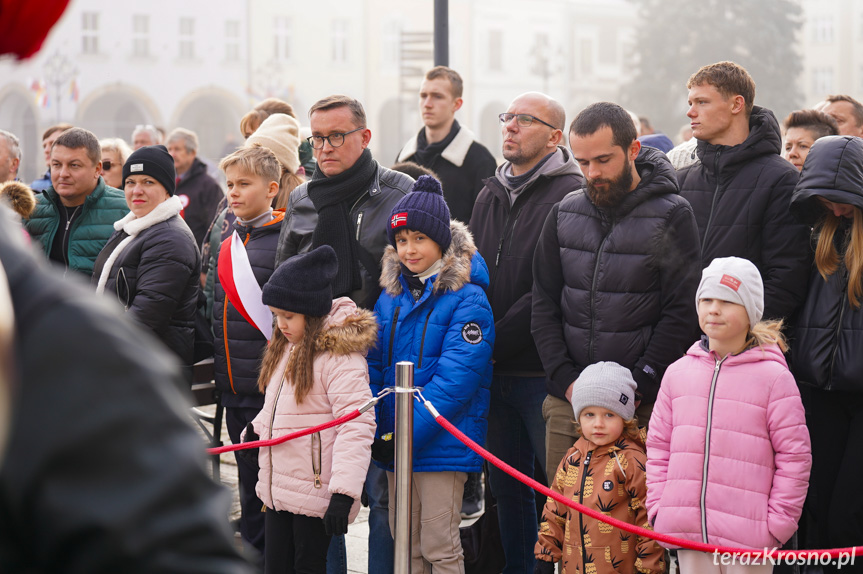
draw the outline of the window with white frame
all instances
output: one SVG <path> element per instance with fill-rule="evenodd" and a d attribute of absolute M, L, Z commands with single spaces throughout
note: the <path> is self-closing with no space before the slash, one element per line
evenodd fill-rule
<path fill-rule="evenodd" d="M 834 69 L 830 66 L 823 66 L 812 69 L 812 91 L 817 94 L 827 94 L 834 91 Z"/>
<path fill-rule="evenodd" d="M 580 51 L 580 73 L 586 75 L 591 75 L 594 70 L 594 42 L 592 38 L 582 38 L 579 43 Z"/>
<path fill-rule="evenodd" d="M 292 51 L 292 28 L 290 18 L 285 16 L 279 16 L 274 19 L 274 59 L 278 61 L 287 61 L 291 59 Z"/>
<path fill-rule="evenodd" d="M 834 42 L 834 17 L 831 15 L 821 15 L 813 18 L 811 22 L 812 30 L 812 42 L 820 44 L 828 44 Z"/>
<path fill-rule="evenodd" d="M 401 42 L 402 22 L 395 20 L 390 20 L 383 25 L 383 33 L 381 41 L 381 63 L 384 70 L 391 72 L 397 71 L 400 56 Z"/>
<path fill-rule="evenodd" d="M 225 61 L 230 62 L 238 62 L 240 59 L 240 23 L 236 20 L 229 20 L 225 22 Z"/>
<path fill-rule="evenodd" d="M 140 14 L 132 15 L 132 54 L 136 57 L 145 57 L 149 56 L 149 15 Z"/>
<path fill-rule="evenodd" d="M 347 20 L 340 19 L 332 21 L 332 41 L 331 58 L 334 63 L 347 63 L 348 59 L 348 36 L 349 24 Z"/>
<path fill-rule="evenodd" d="M 194 59 L 195 55 L 194 29 L 195 25 L 194 19 L 189 17 L 182 17 L 179 22 L 179 58 L 183 60 L 189 60 Z"/>
<path fill-rule="evenodd" d="M 503 31 L 499 29 L 489 29 L 488 44 L 488 67 L 489 71 L 498 72 L 503 72 L 503 67 L 504 56 L 503 51 Z"/>
<path fill-rule="evenodd" d="M 99 22 L 99 14 L 94 12 L 82 12 L 82 52 L 85 54 L 96 54 L 99 50 L 99 38 L 98 34 Z"/>

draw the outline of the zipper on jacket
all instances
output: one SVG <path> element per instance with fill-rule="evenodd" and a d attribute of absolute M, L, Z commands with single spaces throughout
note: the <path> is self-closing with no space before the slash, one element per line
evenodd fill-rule
<path fill-rule="evenodd" d="M 223 313 L 223 336 L 226 358 L 227 372 L 232 393 L 236 395 L 237 393 L 234 387 L 229 348 L 228 325 L 228 309 L 229 299 L 226 292 L 225 294 Z M 250 231 L 246 233 L 246 237 L 243 242 L 244 248 L 249 241 L 252 233 Z"/>
<path fill-rule="evenodd" d="M 68 238 L 70 228 L 79 209 L 83 208 L 83 203 L 75 208 L 70 218 L 66 222 L 62 241 L 61 242 L 61 248 L 65 264 L 64 277 L 69 268 L 70 264 L 68 252 L 69 247 Z"/>
<path fill-rule="evenodd" d="M 722 150 L 718 150 L 715 157 L 714 164 L 714 172 L 716 179 L 716 184 L 707 223 L 706 225 L 701 247 L 703 253 L 711 223 L 713 218 L 716 203 L 720 189 L 719 165 L 719 161 Z"/>
<path fill-rule="evenodd" d="M 584 490 L 588 466 L 590 462 L 593 451 L 591 449 L 587 454 L 583 463 L 581 482 L 581 486 L 579 492 L 579 504 L 583 504 L 584 500 Z M 581 572 L 585 572 L 586 568 L 586 552 L 584 539 L 583 518 L 583 514 L 579 512 L 579 534 L 581 542 L 582 558 L 582 567 Z"/>
<path fill-rule="evenodd" d="M 832 387 L 833 372 L 835 367 L 835 361 L 839 346 L 839 338 L 841 331 L 841 327 L 847 300 L 847 293 L 849 281 L 848 271 L 846 269 L 844 278 L 845 288 L 840 291 L 844 296 L 840 298 L 840 313 L 835 330 L 835 343 L 831 354 L 830 369 L 826 383 L 825 390 L 830 390 Z"/>
<path fill-rule="evenodd" d="M 708 544 L 706 516 L 706 496 L 708 465 L 710 453 L 710 441 L 712 422 L 712 413 L 716 384 L 721 366 L 725 358 L 716 361 L 709 394 L 706 427 L 702 481 L 700 499 L 701 522 L 702 532 L 702 542 Z"/>
<path fill-rule="evenodd" d="M 357 214 L 356 227 L 356 233 L 355 237 L 356 241 L 360 240 L 361 227 L 363 219 L 364 213 L 362 211 Z"/>
<path fill-rule="evenodd" d="M 287 374 L 287 365 L 280 381 L 276 396 L 273 402 L 269 430 L 269 435 L 268 439 L 271 441 L 273 432 L 274 421 L 281 392 L 285 383 Z M 270 500 L 275 511 L 275 500 L 273 494 L 273 467 L 272 446 L 268 447 L 268 452 L 270 456 L 269 480 Z M 290 355 L 293 351 L 293 346 L 291 346 L 289 353 L 288 364 L 290 361 Z"/>
<path fill-rule="evenodd" d="M 392 323 L 389 344 L 388 360 L 387 365 L 389 367 L 392 363 L 392 357 L 394 340 L 397 323 L 400 311 L 400 307 L 396 307 Z"/>
<path fill-rule="evenodd" d="M 417 369 L 422 367 L 423 353 L 424 343 L 426 332 L 430 317 L 434 309 L 430 310 L 429 311 L 425 321 L 422 333 L 421 344 L 419 350 L 419 357 Z"/>
<path fill-rule="evenodd" d="M 521 207 L 516 214 L 510 232 L 509 240 L 508 253 L 511 254 L 512 252 L 512 245 L 514 234 L 514 230 L 517 224 L 518 219 L 522 210 Z"/>
<path fill-rule="evenodd" d="M 319 431 L 311 436 L 311 444 L 312 466 L 314 477 L 314 487 L 319 490 L 322 486 L 321 475 L 321 435 Z"/>
<path fill-rule="evenodd" d="M 608 232 L 603 238 L 596 255 L 596 259 L 591 288 L 590 297 L 590 327 L 588 355 L 590 364 L 596 361 L 594 359 L 595 345 L 595 325 L 596 321 L 595 312 L 595 300 L 598 277 L 598 271 L 604 246 L 614 227 L 613 223 Z"/>

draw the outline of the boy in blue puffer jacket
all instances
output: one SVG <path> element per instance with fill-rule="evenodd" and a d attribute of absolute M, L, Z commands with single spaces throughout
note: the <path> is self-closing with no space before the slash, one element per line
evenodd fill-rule
<path fill-rule="evenodd" d="M 394 206 L 386 231 L 391 244 L 384 253 L 380 283 L 383 289 L 375 308 L 379 326 L 377 346 L 368 355 L 372 391 L 375 395 L 384 387 L 394 385 L 396 362 L 409 360 L 415 364 L 414 383 L 445 418 L 478 443 L 485 443 L 492 370 L 491 358 L 494 340 L 494 318 L 485 291 L 489 283 L 489 271 L 465 224 L 452 220 L 438 181 L 430 176 L 420 176 L 410 192 Z M 436 574 L 464 572 L 459 530 L 463 488 L 468 473 L 481 471 L 481 458 L 444 430 L 421 404 L 415 401 L 413 447 L 412 572 L 428 571 L 429 564 Z M 390 527 L 394 521 L 393 440 L 383 440 L 394 431 L 394 395 L 388 395 L 377 407 L 377 431 L 372 450 L 375 463 L 386 470 L 390 492 Z"/>

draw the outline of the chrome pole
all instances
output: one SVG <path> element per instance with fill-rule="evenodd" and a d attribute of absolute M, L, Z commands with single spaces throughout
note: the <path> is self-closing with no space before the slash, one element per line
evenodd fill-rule
<path fill-rule="evenodd" d="M 403 361 L 396 364 L 395 387 L 396 391 L 395 434 L 395 493 L 394 574 L 410 574 L 411 556 L 411 513 L 413 430 L 413 385 L 414 366 L 413 362 Z"/>

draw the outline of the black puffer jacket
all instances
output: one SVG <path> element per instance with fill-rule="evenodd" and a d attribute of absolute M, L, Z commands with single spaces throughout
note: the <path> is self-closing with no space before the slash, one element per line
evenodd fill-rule
<path fill-rule="evenodd" d="M 194 325 L 198 299 L 200 264 L 200 254 L 188 225 L 179 217 L 180 201 L 175 195 L 141 218 L 135 218 L 132 212 L 115 224 L 115 232 L 108 241 L 96 261 L 93 278 L 98 290 L 116 296 L 131 318 L 147 328 L 180 358 L 187 380 L 191 383 L 195 332 Z"/>
<path fill-rule="evenodd" d="M 809 265 L 807 227 L 796 222 L 789 212 L 788 205 L 799 174 L 790 163 L 780 157 L 781 137 L 778 122 L 770 110 L 755 106 L 750 117 L 750 131 L 746 141 L 736 146 L 711 145 L 703 141 L 698 141 L 697 152 L 701 162 L 678 171 L 680 194 L 690 202 L 695 214 L 701 240 L 703 268 L 715 258 L 733 256 L 745 258 L 753 262 L 761 273 L 764 282 L 765 318 L 788 318 L 802 303 L 805 296 Z"/>
<path fill-rule="evenodd" d="M 700 275 L 700 260 L 696 225 L 690 204 L 679 196 L 674 170 L 663 152 L 644 146 L 635 163 L 642 180 L 613 215 L 596 208 L 583 189 L 572 193 L 551 211 L 543 228 L 534 261 L 532 332 L 550 380 L 549 393 L 560 398 L 585 367 L 599 361 L 614 361 L 632 370 L 644 402 L 654 402 L 665 367 L 682 356 L 692 342 L 696 323 L 695 295 Z"/>
<path fill-rule="evenodd" d="M 376 269 L 370 272 L 362 260 L 360 262 L 363 287 L 349 295 L 358 306 L 365 305 L 372 310 L 380 292 L 378 281 L 380 274 L 380 262 L 385 249 L 389 244 L 386 229 L 391 212 L 396 203 L 409 192 L 414 180 L 405 174 L 393 171 L 378 165 L 376 173 L 369 186 L 368 191 L 350 210 L 351 221 L 355 224 L 353 231 L 360 244 L 373 258 Z M 297 187 L 291 192 L 279 240 L 276 262 L 277 266 L 293 255 L 306 252 L 311 248 L 312 236 L 318 220 L 318 215 L 308 193 L 308 181 Z"/>
<path fill-rule="evenodd" d="M 0 418 L 0 426 L 10 426 L 5 456 L 0 456 L 0 569 L 5 574 L 46 572 L 89 573 L 241 574 L 253 571 L 236 550 L 227 520 L 229 497 L 223 486 L 214 484 L 205 465 L 204 442 L 187 421 L 187 402 L 177 388 L 183 386 L 174 358 L 102 299 L 37 263 L 16 235 L 14 224 L 0 212 L 0 258 L 8 279 L 15 324 L 13 353 L 19 382 L 11 405 L 14 416 Z"/>
<path fill-rule="evenodd" d="M 494 314 L 496 338 L 493 354 L 495 374 L 542 374 L 543 366 L 533 340 L 529 335 L 530 330 L 533 277 L 532 265 L 536 243 L 550 209 L 569 193 L 582 187 L 584 178 L 567 148 L 559 147 L 557 153 L 562 153 L 562 165 L 542 174 L 520 194 L 512 206 L 508 192 L 497 177 L 488 178 L 475 204 L 470 224 L 477 248 L 490 268 L 490 287 L 487 293 Z M 506 168 L 506 162 L 498 171 Z"/>
<path fill-rule="evenodd" d="M 227 298 L 217 272 L 215 283 L 215 302 L 213 308 L 214 342 L 215 356 L 214 361 L 215 383 L 222 392 L 222 404 L 227 407 L 255 408 L 260 409 L 264 403 L 264 396 L 258 389 L 257 381 L 262 356 L 267 344 L 266 338 L 256 327 L 248 323 Z M 274 271 L 275 256 L 279 235 L 283 223 L 284 211 L 274 211 L 275 218 L 268 224 L 254 228 L 244 227 L 238 221 L 234 221 L 234 227 L 244 241 L 248 258 L 258 284 L 263 287 Z M 221 248 L 230 250 L 230 235 Z"/>
<path fill-rule="evenodd" d="M 843 258 L 851 221 L 844 218 L 834 237 L 834 243 L 841 255 L 838 270 L 825 281 L 814 266 L 811 271 L 808 296 L 798 316 L 792 353 L 792 369 L 798 382 L 823 389 L 863 393 L 863 310 L 852 308 L 847 296 L 849 276 Z M 816 198 L 820 196 L 832 202 L 847 204 L 863 210 L 863 139 L 849 136 L 831 136 L 817 140 L 806 159 L 801 177 L 792 197 L 791 210 L 801 221 L 814 224 L 826 211 Z"/>

